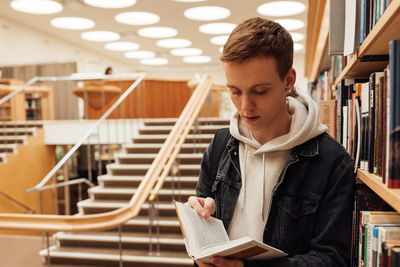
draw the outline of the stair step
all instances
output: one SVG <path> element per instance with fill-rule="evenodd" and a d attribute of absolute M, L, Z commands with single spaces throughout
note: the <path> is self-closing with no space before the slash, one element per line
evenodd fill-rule
<path fill-rule="evenodd" d="M 156 153 L 140 154 L 118 153 L 115 156 L 116 162 L 122 164 L 151 164 L 156 157 L 157 155 Z M 176 157 L 180 164 L 200 164 L 202 159 L 203 155 L 202 153 L 194 153 L 192 154 L 178 154 L 177 157 Z"/>
<path fill-rule="evenodd" d="M 103 200 L 95 200 L 87 199 L 77 203 L 78 209 L 80 214 L 93 214 L 106 212 L 108 211 L 112 211 L 125 206 L 128 205 L 129 201 L 125 201 L 119 200 L 121 201 Z M 175 208 L 174 203 L 173 205 L 170 200 L 169 202 L 159 202 L 154 205 L 155 209 L 158 209 L 159 215 L 162 216 L 176 216 Z M 138 216 L 147 216 L 150 205 L 149 203 L 144 203 L 140 212 Z"/>
<path fill-rule="evenodd" d="M 106 199 L 115 200 L 130 200 L 134 193 L 136 193 L 137 189 L 129 188 L 105 188 L 100 186 L 96 186 L 88 189 L 89 196 L 94 200 L 108 200 Z M 191 189 L 174 189 L 176 190 L 168 189 L 161 189 L 158 194 L 159 201 L 171 201 L 179 195 L 181 199 L 187 199 L 188 197 L 196 194 L 195 190 Z"/>
<path fill-rule="evenodd" d="M 147 126 L 139 130 L 139 134 L 144 134 L 148 135 L 155 134 L 169 134 L 173 127 L 174 126 Z M 197 127 L 193 126 L 192 126 L 190 131 L 189 134 L 199 133 L 204 134 L 214 134 L 217 130 L 221 128 L 221 125 L 198 125 Z M 225 125 L 228 126 L 228 125 L 229 124 Z"/>
<path fill-rule="evenodd" d="M 31 136 L 36 134 L 36 128 L 27 128 L 13 127 L 9 128 L 4 126 L 5 125 L 0 124 L 0 136 L 5 135 L 27 135 Z"/>
<path fill-rule="evenodd" d="M 2 121 L 4 122 L 0 122 L 0 128 L 4 127 L 13 128 L 17 128 L 15 127 L 22 128 L 32 128 L 39 127 L 39 128 L 43 126 L 43 123 L 39 121 Z"/>
<path fill-rule="evenodd" d="M 181 234 L 160 233 L 156 237 L 154 232 L 151 238 L 150 237 L 147 231 L 143 233 L 122 232 L 121 240 L 123 249 L 148 250 L 150 242 L 153 244 L 159 244 L 162 250 L 169 251 L 185 251 L 184 242 Z M 114 233 L 116 232 L 106 232 L 87 232 L 73 233 L 59 232 L 54 235 L 54 237 L 58 246 L 66 247 L 81 246 L 113 248 L 118 248 L 119 236 Z"/>
<path fill-rule="evenodd" d="M 132 140 L 133 143 L 148 143 L 153 144 L 160 143 L 164 143 L 168 136 L 167 134 L 154 134 L 152 135 L 141 135 L 134 138 Z M 212 140 L 214 136 L 213 134 L 188 134 L 185 139 L 185 143 L 205 143 L 209 144 Z"/>
<path fill-rule="evenodd" d="M 97 177 L 99 183 L 105 187 L 137 187 L 142 180 L 144 176 L 125 176 L 121 175 L 115 176 L 109 174 L 105 174 Z M 174 188 L 180 187 L 183 188 L 189 187 L 194 189 L 198 181 L 198 176 L 179 176 L 177 177 L 166 177 L 166 179 L 163 188 L 170 188 L 174 185 Z"/>
<path fill-rule="evenodd" d="M 0 144 L 0 153 L 16 153 L 17 151 L 17 145 L 15 144 Z"/>
<path fill-rule="evenodd" d="M 124 148 L 127 153 L 141 153 L 139 154 L 146 153 L 144 154 L 153 153 L 158 153 L 162 146 L 162 144 L 140 144 L 135 143 L 131 144 L 127 144 L 123 145 Z M 180 153 L 204 153 L 204 151 L 208 148 L 209 144 L 203 144 L 199 143 L 201 144 L 183 144 L 181 148 Z"/>
<path fill-rule="evenodd" d="M 53 263 L 69 264 L 91 266 L 120 266 L 119 263 L 121 258 L 120 251 L 115 249 L 93 248 L 58 248 L 54 246 L 49 248 L 50 262 Z M 122 250 L 122 258 L 123 266 L 136 266 L 141 267 L 146 266 L 151 267 L 158 266 L 156 267 L 179 266 L 193 266 L 193 260 L 188 256 L 186 252 L 168 252 L 160 251 L 160 255 L 151 254 L 147 251 L 135 250 Z M 48 253 L 47 249 L 40 250 L 40 256 L 47 258 Z"/>
<path fill-rule="evenodd" d="M 158 229 L 160 233 L 170 233 L 181 234 L 179 222 L 176 216 L 172 216 L 174 217 L 170 217 L 156 218 L 151 221 L 152 230 L 154 234 Z M 122 225 L 122 232 L 148 232 L 149 230 L 150 221 L 149 217 L 140 216 L 128 221 Z"/>
<path fill-rule="evenodd" d="M 177 118 L 159 118 L 155 119 L 145 119 L 144 121 L 144 125 L 149 126 L 156 126 L 175 125 Z M 210 117 L 211 118 L 198 118 L 198 124 L 201 125 L 229 125 L 229 119 L 214 118 Z"/>
<path fill-rule="evenodd" d="M 0 133 L 0 144 L 26 144 L 27 137 L 24 135 L 8 135 L 2 136 Z"/>
<path fill-rule="evenodd" d="M 113 175 L 145 175 L 151 166 L 151 164 L 124 164 L 112 163 L 107 165 L 107 172 Z M 192 176 L 199 175 L 200 169 L 200 164 L 182 164 L 178 166 L 178 172 L 179 176 Z"/>

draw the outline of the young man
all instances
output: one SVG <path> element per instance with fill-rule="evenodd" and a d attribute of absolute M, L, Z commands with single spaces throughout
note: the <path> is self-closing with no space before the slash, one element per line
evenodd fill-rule
<path fill-rule="evenodd" d="M 231 120 L 229 130 L 220 129 L 203 157 L 199 181 L 197 187 L 197 196 L 189 197 L 189 205 L 205 218 L 212 215 L 222 220 L 231 240 L 248 236 L 284 251 L 289 255 L 280 259 L 265 261 L 245 261 L 216 257 L 212 259 L 213 265 L 197 262 L 198 266 L 308 266 L 346 266 L 350 262 L 352 214 L 354 182 L 354 170 L 353 161 L 343 147 L 326 133 L 327 127 L 318 122 L 318 105 L 305 93 L 294 88 L 296 73 L 292 67 L 293 55 L 293 42 L 289 33 L 277 23 L 261 18 L 252 18 L 242 23 L 235 28 L 224 47 L 222 58 L 225 74 L 232 101 L 236 108 Z"/>

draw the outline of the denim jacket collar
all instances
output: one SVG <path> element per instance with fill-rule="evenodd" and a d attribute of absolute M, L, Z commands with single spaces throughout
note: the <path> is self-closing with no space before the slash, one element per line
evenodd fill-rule
<path fill-rule="evenodd" d="M 319 151 L 318 139 L 316 138 L 312 138 L 306 142 L 293 148 L 292 153 L 294 155 L 298 155 L 306 157 L 312 157 L 318 155 Z M 226 145 L 228 149 L 228 151 L 238 151 L 238 147 L 239 141 L 235 138 L 231 136 Z"/>

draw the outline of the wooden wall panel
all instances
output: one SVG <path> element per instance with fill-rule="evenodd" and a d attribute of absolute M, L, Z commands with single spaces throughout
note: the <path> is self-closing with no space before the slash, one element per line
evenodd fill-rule
<path fill-rule="evenodd" d="M 28 137 L 28 145 L 18 145 L 18 154 L 8 154 L 6 164 L 0 164 L 0 190 L 32 209 L 38 214 L 40 213 L 40 193 L 26 193 L 26 190 L 36 185 L 55 165 L 55 161 L 54 150 L 52 146 L 48 146 L 44 144 L 44 133 L 43 129 L 37 129 L 37 135 L 33 137 Z M 0 213 L 23 213 L 24 209 L 0 195 Z M 53 196 L 51 191 L 44 191 L 43 196 L 44 213 L 49 214 L 54 214 Z M 8 233 L 6 234 L 16 233 L 21 234 L 21 232 L 7 231 L 0 231 L 0 233 Z M 28 234 L 33 234 L 37 235 L 39 233 L 32 233 L 28 232 Z"/>
<path fill-rule="evenodd" d="M 187 81 L 184 80 L 180 81 L 149 79 L 145 79 L 135 90 L 121 105 L 120 107 L 111 114 L 109 118 L 164 118 L 179 117 L 182 111 L 190 97 L 191 93 L 187 86 Z M 88 109 L 88 119 L 94 119 L 98 118 L 117 100 L 117 96 L 113 101 L 109 103 L 102 109 L 94 109 L 89 106 Z M 122 81 L 107 81 L 106 84 L 116 85 L 122 88 L 121 95 L 132 84 L 133 80 L 126 80 Z"/>

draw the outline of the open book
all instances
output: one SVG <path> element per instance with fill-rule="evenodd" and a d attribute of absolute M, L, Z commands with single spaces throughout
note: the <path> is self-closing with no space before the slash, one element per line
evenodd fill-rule
<path fill-rule="evenodd" d="M 254 240 L 249 237 L 245 237 L 230 241 L 222 221 L 213 217 L 203 218 L 198 215 L 195 211 L 186 204 L 174 201 L 183 236 L 188 254 L 195 260 L 199 260 L 206 263 L 210 263 L 211 256 L 220 256 L 235 259 L 248 259 L 252 260 L 261 259 L 271 259 L 286 256 L 287 254 L 275 248 Z"/>

